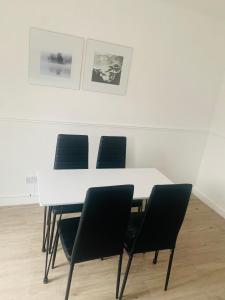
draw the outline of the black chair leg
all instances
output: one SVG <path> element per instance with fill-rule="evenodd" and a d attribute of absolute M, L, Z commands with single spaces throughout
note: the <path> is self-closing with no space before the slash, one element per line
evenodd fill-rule
<path fill-rule="evenodd" d="M 46 250 L 45 246 L 46 234 L 46 230 L 47 214 L 47 207 L 45 207 L 44 209 L 44 213 L 43 228 L 43 235 L 42 248 L 42 252 L 45 252 Z"/>
<path fill-rule="evenodd" d="M 171 269 L 173 260 L 174 253 L 175 249 L 172 249 L 171 252 L 169 261 L 167 273 L 165 286 L 164 290 L 166 291 L 167 290 L 170 276 Z"/>
<path fill-rule="evenodd" d="M 158 254 L 159 254 L 159 250 L 157 250 L 156 252 L 155 250 L 155 255 L 153 260 L 153 264 L 157 264 Z"/>
<path fill-rule="evenodd" d="M 129 258 L 126 270 L 123 281 L 122 287 L 120 293 L 119 300 L 122 300 L 123 294 L 123 293 L 125 289 L 126 284 L 129 272 L 133 257 L 133 254 L 131 254 L 130 253 Z"/>
<path fill-rule="evenodd" d="M 54 270 L 56 257 L 58 246 L 59 235 L 58 230 L 57 230 L 54 243 L 53 246 L 52 253 L 53 251 L 52 266 L 52 270 L 53 268 Z"/>
<path fill-rule="evenodd" d="M 51 232 L 49 246 L 49 252 L 50 254 L 52 250 L 52 246 L 54 234 L 55 228 L 56 218 L 56 214 L 53 214 L 53 218 L 51 228 Z"/>
<path fill-rule="evenodd" d="M 123 253 L 119 256 L 118 270 L 117 277 L 116 293 L 116 299 L 118 299 L 119 295 L 120 282 L 121 272 L 122 265 Z"/>
<path fill-rule="evenodd" d="M 68 300 L 69 296 L 70 289 L 72 277 L 74 268 L 74 264 L 72 263 L 71 263 L 70 268 L 68 279 L 66 291 L 65 300 Z"/>

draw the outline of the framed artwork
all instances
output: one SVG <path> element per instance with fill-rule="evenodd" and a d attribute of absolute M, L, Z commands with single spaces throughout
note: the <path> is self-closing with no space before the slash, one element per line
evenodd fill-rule
<path fill-rule="evenodd" d="M 84 39 L 79 37 L 47 31 L 35 28 L 30 28 L 30 42 L 29 65 L 29 80 L 31 84 L 45 85 L 66 88 L 79 89 L 81 73 Z"/>
<path fill-rule="evenodd" d="M 87 41 L 86 52 L 83 81 L 83 89 L 91 91 L 124 95 L 126 94 L 129 74 L 132 56 L 132 48 L 123 46 L 90 39 Z"/>

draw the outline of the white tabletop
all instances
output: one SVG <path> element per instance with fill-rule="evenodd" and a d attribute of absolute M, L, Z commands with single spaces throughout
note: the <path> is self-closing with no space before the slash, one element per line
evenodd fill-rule
<path fill-rule="evenodd" d="M 91 187 L 106 186 L 129 184 L 134 184 L 134 198 L 148 198 L 154 185 L 168 184 L 172 184 L 172 182 L 155 168 L 126 168 L 124 169 L 95 169 L 73 170 L 44 170 L 38 172 L 38 186 L 39 202 L 41 206 L 47 206 L 80 203 L 84 202 L 87 190 Z"/>

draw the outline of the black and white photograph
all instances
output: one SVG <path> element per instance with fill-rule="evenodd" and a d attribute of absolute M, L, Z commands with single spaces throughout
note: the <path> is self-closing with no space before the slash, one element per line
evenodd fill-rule
<path fill-rule="evenodd" d="M 89 39 L 87 40 L 86 51 L 83 81 L 83 89 L 94 92 L 98 92 L 115 94 L 120 95 L 125 95 L 127 91 L 129 74 L 131 64 L 133 49 L 130 47 Z"/>
<path fill-rule="evenodd" d="M 84 39 L 82 38 L 66 34 L 63 34 L 35 28 L 30 28 L 30 42 L 29 65 L 29 82 L 32 84 L 74 89 L 79 89 L 80 87 L 81 72 L 83 53 Z"/>
<path fill-rule="evenodd" d="M 94 64 L 92 74 L 92 81 L 96 82 L 100 82 L 104 83 L 109 84 L 119 85 L 121 76 L 123 62 L 123 58 L 124 57 L 111 54 L 101 54 L 96 52 L 94 55 Z"/>
<path fill-rule="evenodd" d="M 72 56 L 68 54 L 64 54 L 60 52 L 53 53 L 51 52 L 41 52 L 40 57 L 40 72 L 43 74 L 51 76 L 63 77 L 68 78 L 71 76 Z"/>

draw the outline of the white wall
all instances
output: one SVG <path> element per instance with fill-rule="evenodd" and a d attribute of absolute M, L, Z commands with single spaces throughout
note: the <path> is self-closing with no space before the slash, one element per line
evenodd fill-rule
<path fill-rule="evenodd" d="M 128 136 L 128 166 L 152 166 L 157 167 L 176 182 L 195 182 L 205 143 L 215 100 L 218 94 L 224 69 L 224 52 L 225 48 L 224 29 L 220 22 L 215 19 L 192 12 L 158 0 L 116 0 L 112 1 L 96 0 L 84 0 L 46 1 L 22 0 L 18 1 L 2 0 L 0 10 L 1 25 L 0 29 L 1 43 L 0 104 L 0 130 L 2 139 L 0 161 L 0 194 L 1 204 L 31 201 L 27 195 L 30 191 L 25 182 L 26 175 L 33 174 L 44 164 L 52 165 L 56 137 L 57 133 L 89 133 L 93 146 L 91 156 L 91 167 L 95 164 L 95 156 L 99 136 L 103 134 L 122 134 Z M 31 26 L 64 33 L 116 43 L 133 47 L 134 53 L 126 97 L 112 95 L 39 86 L 29 85 L 27 76 L 28 64 L 28 33 Z"/>
<path fill-rule="evenodd" d="M 26 186 L 25 176 L 35 175 L 38 170 L 53 167 L 54 154 L 57 135 L 58 133 L 85 134 L 89 134 L 90 152 L 89 158 L 91 168 L 95 168 L 99 139 L 101 135 L 124 135 L 128 137 L 127 154 L 127 167 L 156 167 L 159 169 L 171 179 L 177 182 L 193 182 L 197 173 L 206 137 L 205 133 L 189 131 L 190 130 L 164 129 L 120 126 L 78 125 L 74 123 L 50 122 L 38 122 L 11 120 L 1 120 L 0 134 L 3 138 L 4 142 L 1 148 L 2 155 L 0 157 L 1 171 L 1 204 L 6 204 L 25 203 L 35 201 L 35 197 L 29 198 L 28 193 L 35 194 L 36 192 L 30 186 Z"/>
<path fill-rule="evenodd" d="M 224 80 L 219 97 L 218 101 L 216 104 L 215 110 L 212 121 L 210 131 L 199 172 L 196 185 L 196 194 L 204 201 L 225 218 L 225 75 Z"/>

